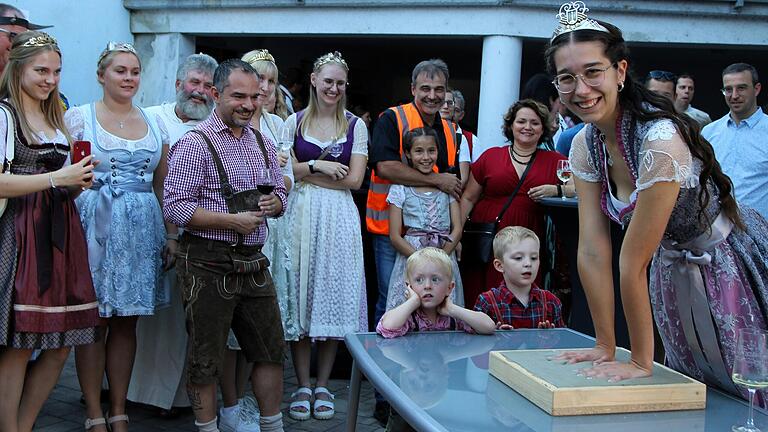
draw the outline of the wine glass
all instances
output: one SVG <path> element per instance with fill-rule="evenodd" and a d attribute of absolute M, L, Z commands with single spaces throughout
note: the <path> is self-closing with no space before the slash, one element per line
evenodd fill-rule
<path fill-rule="evenodd" d="M 569 160 L 565 159 L 563 160 L 558 160 L 557 171 L 556 173 L 558 178 L 562 181 L 564 185 L 570 180 L 572 176 L 572 172 Z M 562 200 L 568 199 L 563 192 Z"/>
<path fill-rule="evenodd" d="M 762 432 L 755 426 L 753 414 L 754 408 L 754 399 L 757 389 L 768 387 L 768 332 L 760 330 L 744 328 L 738 330 L 736 350 L 732 375 L 733 383 L 747 387 L 749 394 L 749 416 L 745 424 L 731 427 L 733 432 Z"/>
<path fill-rule="evenodd" d="M 275 183 L 270 170 L 268 167 L 260 167 L 256 169 L 257 173 L 257 190 L 261 193 L 265 195 L 271 194 L 275 187 Z"/>
<path fill-rule="evenodd" d="M 293 143 L 292 135 L 288 129 L 289 128 L 283 127 L 280 132 L 280 136 L 278 138 L 278 151 L 286 156 L 290 156 L 290 151 L 292 147 Z"/>

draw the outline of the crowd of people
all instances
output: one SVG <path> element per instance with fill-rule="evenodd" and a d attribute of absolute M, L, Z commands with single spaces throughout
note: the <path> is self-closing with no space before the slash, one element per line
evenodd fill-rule
<path fill-rule="evenodd" d="M 95 62 L 101 99 L 72 108 L 58 89 L 63 55 L 56 41 L 11 6 L 0 3 L 0 152 L 3 156 L 0 195 L 0 432 L 30 431 L 72 348 L 85 406 L 86 431 L 128 431 L 127 400 L 153 405 L 168 415 L 175 408 L 191 406 L 199 431 L 282 431 L 283 364 L 289 351 L 298 381 L 286 414 L 297 420 L 325 420 L 335 416 L 334 394 L 327 388 L 339 343 L 349 333 L 368 331 L 367 295 L 375 295 L 375 330 L 386 339 L 431 330 L 459 330 L 486 335 L 498 330 L 565 327 L 568 316 L 560 297 L 566 292 L 561 246 L 540 202 L 547 197 L 578 197 L 579 222 L 578 268 L 598 336 L 593 350 L 563 353 L 565 361 L 593 361 L 585 374 L 617 381 L 652 374 L 655 319 L 670 367 L 737 396 L 749 397 L 731 381 L 737 329 L 768 327 L 767 153 L 760 144 L 768 131 L 768 118 L 756 104 L 761 87 L 754 67 L 740 62 L 724 69 L 722 92 L 731 111 L 716 122 L 692 106 L 694 78 L 653 70 L 643 83 L 633 78 L 627 44 L 616 26 L 583 16 L 573 21 L 563 13 L 545 55 L 547 73 L 533 78 L 499 122 L 506 140 L 479 154 L 478 137 L 460 126 L 468 105 L 462 92 L 449 88 L 449 67 L 439 58 L 418 62 L 411 75 L 412 101 L 387 109 L 373 122 L 346 109 L 350 67 L 340 52 L 329 52 L 312 63 L 306 107 L 297 110 L 301 79 L 281 80 L 277 59 L 264 48 L 221 62 L 205 54 L 192 54 L 177 68 L 175 101 L 144 109 L 134 103 L 142 78 L 142 62 L 132 44 L 110 42 Z M 626 232 L 619 257 L 620 287 L 633 352 L 630 363 L 615 362 L 611 222 Z M 394 431 L 408 427 L 377 393 L 377 411 Z M 461 242 L 467 226 L 493 225 L 488 242 Z M 370 232 L 375 269 L 364 267 L 363 230 Z M 351 195 L 369 179 L 364 219 Z M 570 160 L 575 181 L 563 183 L 555 173 Z M 316 381 L 310 378 L 311 345 L 317 349 Z M 366 289 L 366 271 L 376 271 L 376 289 Z M 756 401 L 765 407 L 768 394 L 760 390 Z M 102 395 L 105 376 L 108 395 L 106 415 Z"/>

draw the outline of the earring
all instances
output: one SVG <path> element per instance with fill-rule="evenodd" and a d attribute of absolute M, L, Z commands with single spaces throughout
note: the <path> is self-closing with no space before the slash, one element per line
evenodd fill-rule
<path fill-rule="evenodd" d="M 624 88 L 624 83 L 622 82 L 620 82 L 618 86 L 618 92 L 621 92 Z"/>

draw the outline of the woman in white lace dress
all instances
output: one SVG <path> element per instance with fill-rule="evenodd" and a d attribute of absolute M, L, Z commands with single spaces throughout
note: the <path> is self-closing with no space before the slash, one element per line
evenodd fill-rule
<path fill-rule="evenodd" d="M 365 330 L 367 326 L 365 288 L 360 218 L 349 189 L 360 188 L 364 174 L 367 157 L 368 134 L 364 123 L 344 109 L 348 66 L 337 51 L 321 57 L 315 62 L 311 78 L 310 101 L 307 109 L 290 116 L 285 123 L 286 135 L 293 140 L 294 174 L 297 182 L 290 196 L 285 218 L 292 231 L 292 249 L 293 291 L 299 296 L 288 300 L 298 305 L 298 314 L 283 317 L 285 322 L 298 324 L 299 340 L 291 344 L 295 369 L 299 384 L 289 410 L 291 418 L 305 420 L 310 417 L 310 400 L 313 393 L 310 389 L 310 341 L 317 341 L 318 363 L 313 412 L 316 419 L 330 419 L 334 413 L 333 397 L 326 387 L 339 342 L 347 333 Z"/>
<path fill-rule="evenodd" d="M 140 83 L 141 63 L 132 45 L 110 42 L 98 60 L 97 78 L 103 89 L 103 98 L 99 101 L 70 109 L 64 117 L 74 139 L 90 141 L 92 152 L 100 163 L 96 168 L 94 186 L 80 195 L 77 202 L 88 245 L 88 257 L 101 316 L 106 319 L 107 331 L 104 341 L 76 348 L 76 362 L 79 381 L 85 398 L 87 415 L 86 429 L 98 432 L 106 431 L 100 398 L 103 375 L 106 370 L 110 393 L 109 424 L 113 432 L 127 431 L 126 398 L 136 350 L 136 324 L 139 316 L 153 314 L 156 307 L 169 304 L 169 294 L 162 283 L 163 255 L 166 243 L 166 231 L 161 211 L 163 181 L 167 170 L 168 133 L 158 115 L 152 116 L 132 103 Z"/>
<path fill-rule="evenodd" d="M 746 389 L 738 389 L 730 378 L 735 356 L 736 332 L 740 329 L 766 330 L 768 295 L 768 224 L 755 210 L 736 204 L 729 179 L 722 173 L 710 144 L 700 136 L 698 125 L 688 117 L 677 115 L 670 101 L 647 90 L 629 75 L 629 55 L 621 31 L 613 25 L 580 16 L 574 23 L 561 8 L 561 22 L 547 50 L 547 63 L 564 104 L 588 124 L 574 139 L 570 155 L 579 201 L 579 272 L 588 300 L 596 331 L 596 346 L 591 350 L 563 355 L 570 361 L 595 361 L 585 375 L 618 380 L 648 376 L 652 373 L 654 348 L 652 316 L 659 328 L 668 364 L 677 370 L 736 395 L 747 397 Z M 608 227 L 609 219 L 627 227 L 619 258 L 621 293 L 631 341 L 631 362 L 614 362 L 615 352 L 611 242 Z M 760 391 L 758 401 L 765 405 L 765 391 Z M 579 6 L 571 2 L 562 8 Z"/>

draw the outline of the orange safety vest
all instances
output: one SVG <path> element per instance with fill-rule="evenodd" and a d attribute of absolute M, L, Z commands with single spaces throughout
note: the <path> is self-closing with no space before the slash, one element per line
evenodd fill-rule
<path fill-rule="evenodd" d="M 367 200 L 366 217 L 366 223 L 368 231 L 374 234 L 389 235 L 389 205 L 386 201 L 391 182 L 380 177 L 372 169 Z M 396 114 L 400 140 L 400 151 L 402 162 L 408 164 L 403 152 L 402 141 L 405 132 L 424 126 L 421 116 L 413 103 L 388 108 Z M 446 141 L 449 166 L 454 166 L 456 162 L 457 146 L 455 129 L 451 123 L 441 119 Z M 437 165 L 433 169 L 437 173 Z"/>

